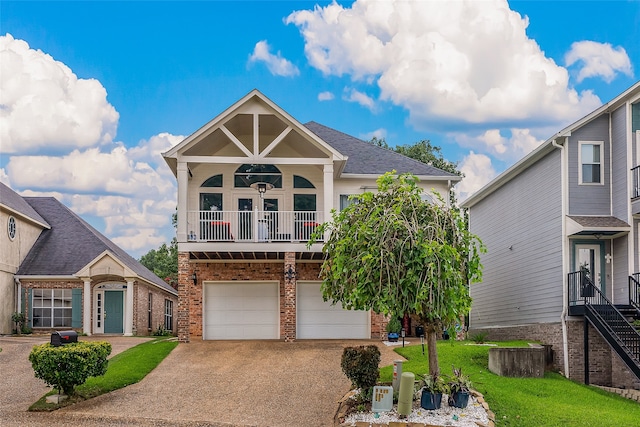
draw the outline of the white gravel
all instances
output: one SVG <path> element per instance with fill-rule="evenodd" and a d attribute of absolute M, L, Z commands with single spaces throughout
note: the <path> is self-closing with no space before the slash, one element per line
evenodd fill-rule
<path fill-rule="evenodd" d="M 437 410 L 425 410 L 420 407 L 419 401 L 414 401 L 414 407 L 411 415 L 401 420 L 396 410 L 397 406 L 395 404 L 392 411 L 379 413 L 377 419 L 375 414 L 371 412 L 364 412 L 351 414 L 346 417 L 343 425 L 348 426 L 355 426 L 355 422 L 367 422 L 377 424 L 387 424 L 393 421 L 428 424 L 442 426 L 469 427 L 478 427 L 478 423 L 484 425 L 488 425 L 489 420 L 487 412 L 474 396 L 470 396 L 468 406 L 463 409 L 449 407 L 447 403 L 447 396 L 443 395 L 441 408 Z"/>

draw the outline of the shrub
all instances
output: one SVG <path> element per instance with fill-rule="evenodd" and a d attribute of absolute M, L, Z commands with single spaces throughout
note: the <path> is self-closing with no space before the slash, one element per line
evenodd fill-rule
<path fill-rule="evenodd" d="M 351 381 L 353 386 L 361 389 L 364 391 L 373 387 L 377 382 L 379 375 L 379 366 L 381 355 L 377 346 L 373 345 L 368 346 L 348 347 L 344 348 L 341 362 L 341 366 L 344 373 Z"/>
<path fill-rule="evenodd" d="M 486 332 L 479 332 L 472 336 L 471 339 L 477 344 L 483 344 L 486 342 L 488 335 L 488 333 Z"/>
<path fill-rule="evenodd" d="M 162 324 L 158 326 L 158 328 L 151 334 L 154 336 L 171 336 L 172 334 L 172 332 L 166 329 L 165 328 Z"/>
<path fill-rule="evenodd" d="M 16 326 L 15 330 L 17 334 L 21 334 L 24 329 L 26 318 L 25 314 L 20 312 L 13 312 L 11 318 L 13 322 L 14 322 Z"/>
<path fill-rule="evenodd" d="M 55 347 L 48 343 L 34 346 L 29 356 L 29 360 L 35 372 L 35 377 L 44 380 L 48 386 L 54 387 L 63 393 L 69 395 L 74 394 L 74 387 L 84 383 L 89 377 L 104 375 L 107 369 L 107 358 L 111 352 L 111 344 L 107 342 L 84 342 L 84 341 Z"/>

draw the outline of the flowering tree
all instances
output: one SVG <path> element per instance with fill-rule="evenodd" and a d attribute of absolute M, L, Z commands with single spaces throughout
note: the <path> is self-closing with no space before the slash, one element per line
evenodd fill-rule
<path fill-rule="evenodd" d="M 310 244 L 328 231 L 330 235 L 323 248 L 325 259 L 321 269 L 323 298 L 335 302 L 339 301 L 347 309 L 368 310 L 394 316 L 409 313 L 417 315 L 425 328 L 428 348 L 430 374 L 439 373 L 435 334 L 445 325 L 450 325 L 469 312 L 471 301 L 468 291 L 468 284 L 481 279 L 480 252 L 485 250 L 479 238 L 468 231 L 463 217 L 458 209 L 448 208 L 440 197 L 436 203 L 424 200 L 422 190 L 417 184 L 417 178 L 409 173 L 396 176 L 394 171 L 378 178 L 378 193 L 369 192 L 355 196 L 355 202 L 340 212 L 333 212 L 332 221 L 322 224 L 316 231 Z"/>

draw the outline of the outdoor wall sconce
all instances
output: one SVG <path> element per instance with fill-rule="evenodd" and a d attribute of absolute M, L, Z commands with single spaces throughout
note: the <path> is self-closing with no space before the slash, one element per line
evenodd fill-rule
<path fill-rule="evenodd" d="M 290 281 L 294 279 L 297 279 L 298 275 L 299 274 L 295 271 L 293 269 L 291 265 L 289 265 L 287 270 L 285 272 L 285 278 Z"/>
<path fill-rule="evenodd" d="M 195 272 L 195 270 L 192 276 L 193 284 L 196 285 L 197 283 L 197 276 Z"/>

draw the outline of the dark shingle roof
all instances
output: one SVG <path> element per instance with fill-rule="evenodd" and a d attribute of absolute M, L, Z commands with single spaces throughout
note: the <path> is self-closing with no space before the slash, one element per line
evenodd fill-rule
<path fill-rule="evenodd" d="M 154 284 L 175 294 L 175 290 L 68 208 L 53 197 L 26 197 L 23 199 L 51 225 L 51 229 L 43 231 L 20 266 L 17 275 L 46 275 L 61 276 L 74 275 L 106 250 L 110 251 L 117 259 L 142 278 Z"/>
<path fill-rule="evenodd" d="M 568 217 L 570 218 L 578 223 L 584 227 L 595 228 L 627 227 L 631 227 L 626 222 L 618 218 L 611 216 L 573 216 L 573 215 Z"/>
<path fill-rule="evenodd" d="M 37 212 L 19 195 L 7 186 L 0 182 L 0 204 L 4 205 L 8 208 L 30 219 L 48 227 L 49 225 L 41 216 L 38 212 Z"/>
<path fill-rule="evenodd" d="M 342 173 L 380 175 L 395 169 L 398 173 L 412 173 L 416 175 L 461 178 L 456 175 L 418 161 L 384 148 L 375 145 L 312 121 L 304 124 L 304 126 L 342 154 L 349 157 Z"/>

